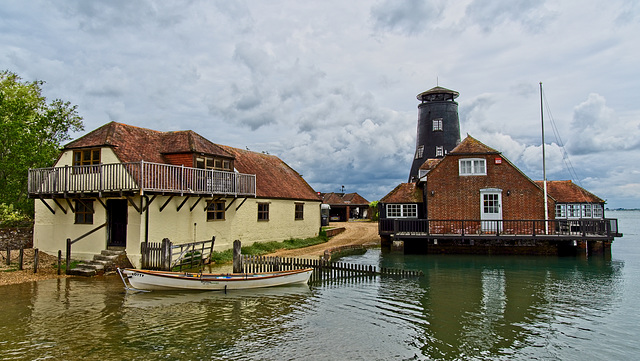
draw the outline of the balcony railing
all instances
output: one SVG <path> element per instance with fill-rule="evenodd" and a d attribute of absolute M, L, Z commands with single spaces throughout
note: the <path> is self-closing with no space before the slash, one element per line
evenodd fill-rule
<path fill-rule="evenodd" d="M 28 192 L 31 197 L 48 196 L 64 194 L 114 192 L 121 192 L 134 191 L 143 194 L 147 192 L 177 194 L 251 196 L 256 196 L 256 175 L 214 170 L 209 170 L 155 163 L 143 162 L 122 163 L 30 169 L 28 176 Z"/>
<path fill-rule="evenodd" d="M 437 220 L 415 219 L 387 219 L 379 220 L 379 231 L 381 235 L 395 235 L 399 237 L 427 238 L 442 237 L 512 237 L 530 236 L 539 237 L 570 238 L 603 238 L 607 239 L 622 236 L 618 231 L 617 219 L 564 219 L 542 220 Z"/>

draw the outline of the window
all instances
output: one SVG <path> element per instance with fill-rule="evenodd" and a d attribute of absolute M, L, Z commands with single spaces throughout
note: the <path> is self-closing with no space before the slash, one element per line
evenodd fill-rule
<path fill-rule="evenodd" d="M 258 213 L 257 217 L 258 221 L 268 221 L 269 219 L 269 203 L 258 203 Z"/>
<path fill-rule="evenodd" d="M 601 205 L 599 204 L 594 204 L 593 207 L 593 217 L 596 218 L 603 218 L 603 209 Z"/>
<path fill-rule="evenodd" d="M 582 218 L 592 218 L 592 205 L 590 204 L 583 204 L 582 207 Z"/>
<path fill-rule="evenodd" d="M 568 204 L 567 207 L 567 217 L 570 218 L 579 218 L 580 216 L 580 205 L 578 204 Z"/>
<path fill-rule="evenodd" d="M 434 132 L 437 131 L 443 131 L 443 123 L 442 125 L 443 118 L 435 118 L 437 119 L 433 119 L 432 124 L 433 122 L 433 128 L 432 128 Z"/>
<path fill-rule="evenodd" d="M 416 151 L 415 158 L 416 159 L 421 159 L 423 156 L 424 147 L 425 146 L 421 145 L 419 146 L 418 147 Z"/>
<path fill-rule="evenodd" d="M 93 200 L 85 199 L 79 199 L 75 201 L 75 224 L 93 224 L 93 216 L 94 212 L 93 205 Z"/>
<path fill-rule="evenodd" d="M 303 220 L 304 203 L 296 203 L 295 206 L 295 212 L 294 219 L 297 220 Z"/>
<path fill-rule="evenodd" d="M 225 201 L 209 201 L 206 208 L 207 216 L 207 221 L 225 220 Z"/>
<path fill-rule="evenodd" d="M 435 151 L 435 155 L 436 157 L 440 157 L 444 156 L 444 153 L 443 146 L 436 146 Z"/>
<path fill-rule="evenodd" d="M 386 204 L 387 215 L 386 213 L 387 218 L 417 218 L 417 204 Z"/>
<path fill-rule="evenodd" d="M 564 204 L 556 204 L 556 208 L 555 217 L 558 218 L 566 218 L 566 205 Z"/>
<path fill-rule="evenodd" d="M 218 158 L 209 157 L 205 156 L 198 156 L 195 160 L 195 167 L 201 169 L 229 170 L 231 169 L 231 161 Z"/>
<path fill-rule="evenodd" d="M 500 204 L 499 195 L 494 193 L 489 193 L 491 194 L 484 194 L 483 197 L 483 214 L 499 214 L 500 212 Z"/>
<path fill-rule="evenodd" d="M 96 166 L 100 164 L 100 156 L 101 152 L 99 148 L 95 149 L 77 150 L 73 151 L 73 166 L 82 168 L 74 168 L 73 171 L 74 174 L 92 173 L 97 173 L 100 169 Z"/>
<path fill-rule="evenodd" d="M 459 175 L 463 176 L 472 175 L 486 175 L 486 159 L 460 159 L 459 162 Z"/>

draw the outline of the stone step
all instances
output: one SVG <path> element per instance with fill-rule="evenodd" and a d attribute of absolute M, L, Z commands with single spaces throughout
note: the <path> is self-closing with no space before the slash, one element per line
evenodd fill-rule
<path fill-rule="evenodd" d="M 104 274 L 106 267 L 114 268 L 117 261 L 120 256 L 127 253 L 123 251 L 103 250 L 100 254 L 94 255 L 93 260 L 80 262 L 77 266 L 69 271 L 69 274 L 89 277 L 97 275 Z"/>

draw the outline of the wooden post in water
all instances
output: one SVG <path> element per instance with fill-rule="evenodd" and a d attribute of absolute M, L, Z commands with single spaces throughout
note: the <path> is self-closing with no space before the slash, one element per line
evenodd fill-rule
<path fill-rule="evenodd" d="M 235 240 L 233 244 L 233 273 L 242 273 L 243 271 L 241 256 L 241 244 L 240 240 Z"/>
<path fill-rule="evenodd" d="M 7 243 L 6 253 L 7 253 L 6 261 L 6 265 L 10 265 L 10 247 Z"/>
<path fill-rule="evenodd" d="M 24 251 L 24 250 L 23 246 L 22 248 L 21 246 L 19 253 L 19 270 L 23 270 Z"/>
<path fill-rule="evenodd" d="M 61 265 L 62 253 L 60 249 L 58 252 L 58 259 L 57 270 L 57 274 L 60 275 L 61 273 Z"/>
<path fill-rule="evenodd" d="M 39 254 L 39 249 L 35 248 L 37 249 L 34 249 L 34 268 L 33 270 L 34 274 L 37 273 L 38 264 Z"/>
<path fill-rule="evenodd" d="M 67 238 L 66 245 L 66 268 L 65 273 L 68 275 L 70 271 L 71 267 L 71 239 L 69 238 Z"/>

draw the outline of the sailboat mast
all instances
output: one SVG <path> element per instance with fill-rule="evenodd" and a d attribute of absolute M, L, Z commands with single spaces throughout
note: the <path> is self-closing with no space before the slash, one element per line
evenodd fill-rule
<path fill-rule="evenodd" d="M 543 179 L 544 199 L 545 221 L 545 233 L 549 234 L 548 233 L 548 222 L 549 218 L 548 211 L 548 199 L 547 186 L 546 167 L 545 144 L 544 120 L 543 109 L 543 99 L 542 86 L 542 82 L 540 82 L 540 95 L 541 117 L 542 141 L 542 149 L 543 171 Z"/>

